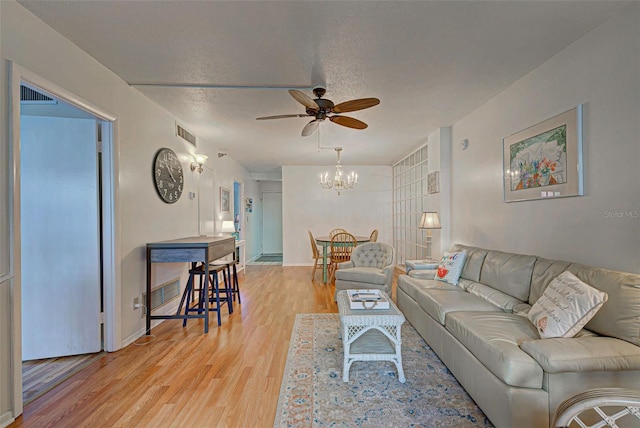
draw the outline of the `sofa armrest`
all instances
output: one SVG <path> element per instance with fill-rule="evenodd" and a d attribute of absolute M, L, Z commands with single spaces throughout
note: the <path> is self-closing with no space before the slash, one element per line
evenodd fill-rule
<path fill-rule="evenodd" d="M 581 337 L 579 338 L 557 338 L 528 341 L 521 344 L 520 348 L 538 362 L 545 372 L 550 373 L 596 371 L 640 370 L 640 347 L 616 338 L 606 337 Z"/>
<path fill-rule="evenodd" d="M 435 279 L 435 276 L 437 272 L 437 270 L 411 270 L 408 274 L 408 276 L 419 279 Z"/>
<path fill-rule="evenodd" d="M 338 264 L 338 269 L 346 269 L 355 267 L 355 264 L 351 261 L 346 261 L 348 262 L 343 262 Z"/>

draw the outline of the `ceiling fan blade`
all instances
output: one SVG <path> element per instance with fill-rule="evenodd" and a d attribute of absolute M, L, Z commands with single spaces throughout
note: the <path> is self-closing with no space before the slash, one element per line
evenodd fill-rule
<path fill-rule="evenodd" d="M 380 100 L 376 98 L 364 98 L 343 102 L 338 104 L 333 107 L 333 112 L 337 113 L 341 113 L 355 111 L 364 109 L 372 107 L 379 104 Z"/>
<path fill-rule="evenodd" d="M 333 122 L 343 126 L 352 128 L 357 129 L 364 129 L 369 126 L 365 123 L 352 117 L 333 115 L 329 119 Z"/>
<path fill-rule="evenodd" d="M 278 119 L 282 118 L 301 117 L 306 117 L 309 115 L 305 114 L 288 114 L 284 115 L 279 115 L 263 117 L 256 118 L 256 120 L 263 120 Z"/>
<path fill-rule="evenodd" d="M 302 132 L 302 136 L 308 136 L 315 132 L 320 124 L 321 120 L 317 119 L 311 121 L 303 128 Z"/>
<path fill-rule="evenodd" d="M 291 88 L 288 92 L 294 99 L 308 108 L 315 110 L 319 108 L 318 104 L 311 98 L 302 92 Z"/>

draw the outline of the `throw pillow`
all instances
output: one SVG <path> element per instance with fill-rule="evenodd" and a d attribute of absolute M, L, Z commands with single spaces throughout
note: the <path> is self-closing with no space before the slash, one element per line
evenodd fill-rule
<path fill-rule="evenodd" d="M 565 337 L 573 337 L 580 331 L 597 312 L 608 299 L 608 295 L 583 282 L 569 271 L 565 271 L 552 280 L 545 290 L 543 294 L 532 307 L 528 314 L 528 318 L 534 325 L 542 338 Z"/>
<path fill-rule="evenodd" d="M 457 285 L 464 265 L 466 254 L 466 250 L 456 252 L 445 252 L 436 272 L 435 279 L 446 282 L 453 285 Z"/>

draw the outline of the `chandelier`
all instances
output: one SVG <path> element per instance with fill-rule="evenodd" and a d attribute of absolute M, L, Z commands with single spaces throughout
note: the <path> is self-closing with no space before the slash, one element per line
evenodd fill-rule
<path fill-rule="evenodd" d="M 346 177 L 343 172 L 340 157 L 342 149 L 343 148 L 339 147 L 334 149 L 337 154 L 337 161 L 335 174 L 333 179 L 329 179 L 329 171 L 320 175 L 320 184 L 323 189 L 335 189 L 340 196 L 342 190 L 350 189 L 356 186 L 358 181 L 358 177 L 356 173 L 352 171 Z"/>

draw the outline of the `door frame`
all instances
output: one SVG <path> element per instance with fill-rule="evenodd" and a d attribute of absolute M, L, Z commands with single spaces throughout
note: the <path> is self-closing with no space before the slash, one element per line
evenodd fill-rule
<path fill-rule="evenodd" d="M 10 160 L 11 170 L 9 188 L 9 199 L 11 216 L 10 263 L 12 277 L 12 356 L 11 354 L 13 392 L 12 409 L 15 418 L 23 412 L 22 389 L 21 263 L 20 208 L 21 195 L 20 184 L 20 85 L 24 82 L 95 116 L 102 123 L 102 213 L 103 224 L 102 241 L 103 248 L 104 336 L 104 348 L 110 352 L 119 349 L 121 342 L 121 307 L 118 303 L 121 297 L 120 264 L 120 244 L 119 209 L 117 202 L 117 187 L 118 167 L 117 162 L 118 144 L 117 140 L 118 122 L 115 116 L 67 90 L 20 66 L 12 61 L 8 61 L 9 81 L 9 124 Z"/>

